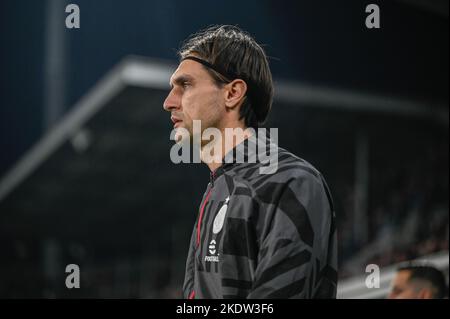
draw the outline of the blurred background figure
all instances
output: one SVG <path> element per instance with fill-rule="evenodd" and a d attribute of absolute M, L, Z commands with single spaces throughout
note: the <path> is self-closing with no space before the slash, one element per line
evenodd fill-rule
<path fill-rule="evenodd" d="M 392 286 L 391 291 L 388 296 L 388 299 L 440 299 L 448 297 L 447 287 L 444 274 L 439 270 L 431 266 L 419 265 L 412 264 L 399 267 L 395 276 L 392 282 Z"/>

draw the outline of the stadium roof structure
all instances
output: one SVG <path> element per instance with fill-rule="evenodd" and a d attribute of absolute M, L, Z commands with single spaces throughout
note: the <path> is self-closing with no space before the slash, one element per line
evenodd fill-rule
<path fill-rule="evenodd" d="M 161 91 L 166 94 L 169 88 L 168 80 L 175 67 L 170 62 L 135 56 L 128 56 L 108 73 L 72 108 L 70 112 L 37 143 L 0 181 L 0 201 L 4 200 L 7 195 L 23 182 L 43 164 L 68 144 L 72 145 L 74 152 L 82 153 L 91 141 L 89 127 L 96 126 L 97 121 L 106 131 L 109 120 L 111 125 L 117 124 L 119 128 L 125 128 L 125 122 L 137 125 L 146 120 L 145 116 L 162 110 Z M 443 105 L 436 105 L 430 102 L 420 102 L 403 98 L 364 93 L 347 90 L 283 81 L 275 81 L 275 101 L 290 103 L 302 106 L 331 108 L 359 112 L 391 113 L 408 116 L 427 117 L 448 125 L 448 109 Z M 111 142 L 125 145 L 133 142 L 123 140 L 124 136 L 116 133 L 117 136 L 102 134 L 105 143 Z M 160 92 L 155 102 L 154 92 Z M 161 106 L 157 111 L 154 106 Z M 163 123 L 162 128 L 168 128 Z M 151 125 L 158 124 L 153 121 Z M 132 102 L 138 102 L 136 106 Z M 122 106 L 125 101 L 127 105 Z"/>

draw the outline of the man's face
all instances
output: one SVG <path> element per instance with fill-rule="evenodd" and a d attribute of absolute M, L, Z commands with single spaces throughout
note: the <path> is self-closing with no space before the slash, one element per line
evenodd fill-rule
<path fill-rule="evenodd" d="M 220 124 L 225 112 L 225 108 L 224 97 L 221 89 L 215 84 L 213 79 L 200 63 L 190 60 L 183 60 L 180 64 L 170 79 L 171 90 L 165 101 L 163 106 L 165 110 L 171 112 L 171 119 L 174 124 L 174 129 L 184 128 L 189 130 L 191 140 L 193 136 L 193 120 L 201 120 L 201 130 L 211 127 L 221 128 Z M 180 142 L 183 136 L 177 133 L 175 136 L 175 141 Z"/>
<path fill-rule="evenodd" d="M 422 299 L 430 297 L 431 292 L 426 288 L 421 288 L 417 285 L 409 280 L 410 276 L 411 276 L 411 272 L 407 270 L 403 270 L 398 272 L 392 282 L 392 286 L 391 291 L 388 296 L 388 299 Z"/>

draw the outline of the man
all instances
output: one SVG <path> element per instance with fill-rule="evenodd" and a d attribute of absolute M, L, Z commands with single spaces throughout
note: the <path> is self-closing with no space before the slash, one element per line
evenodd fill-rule
<path fill-rule="evenodd" d="M 441 299 L 446 297 L 446 282 L 443 273 L 434 267 L 419 265 L 409 264 L 404 266 L 399 267 L 395 276 L 392 282 L 392 286 L 391 291 L 388 296 L 388 299 Z"/>
<path fill-rule="evenodd" d="M 227 138 L 227 129 L 239 129 L 244 133 L 227 143 L 222 139 L 201 141 L 200 155 L 211 171 L 210 181 L 202 200 L 192 235 L 186 266 L 184 287 L 184 298 L 335 298 L 337 277 L 337 248 L 333 205 L 331 195 L 321 174 L 307 162 L 280 148 L 263 134 L 256 134 L 256 130 L 266 119 L 271 108 L 273 95 L 273 82 L 266 55 L 262 49 L 251 36 L 234 26 L 214 26 L 196 34 L 186 41 L 179 52 L 180 63 L 170 80 L 171 90 L 164 103 L 164 109 L 170 112 L 176 133 L 175 140 L 179 143 L 190 143 L 207 130 L 213 128 L 219 130 Z M 272 158 L 276 156 L 275 166 L 259 157 L 261 149 L 270 151 Z M 201 130 L 195 130 L 196 121 L 201 121 Z M 206 160 L 208 153 L 212 154 L 213 160 Z"/>

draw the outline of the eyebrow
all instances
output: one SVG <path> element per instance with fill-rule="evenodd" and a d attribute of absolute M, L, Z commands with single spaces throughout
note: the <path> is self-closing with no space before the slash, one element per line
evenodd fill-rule
<path fill-rule="evenodd" d="M 194 80 L 195 79 L 191 76 L 187 74 L 182 74 L 177 76 L 169 82 L 170 85 L 173 89 L 174 84 L 176 85 L 180 85 L 184 83 L 185 82 L 193 82 Z"/>

